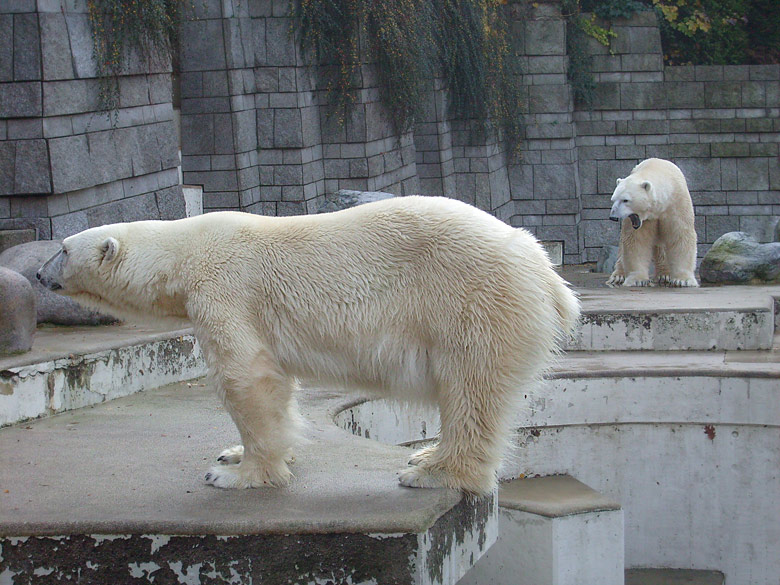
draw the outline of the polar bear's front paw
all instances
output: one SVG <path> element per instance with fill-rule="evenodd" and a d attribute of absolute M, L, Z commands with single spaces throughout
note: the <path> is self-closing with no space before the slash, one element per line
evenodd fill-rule
<path fill-rule="evenodd" d="M 643 276 L 638 277 L 631 274 L 627 276 L 622 284 L 623 287 L 646 287 L 653 286 L 653 284 L 649 277 Z"/>
<path fill-rule="evenodd" d="M 423 464 L 431 458 L 432 454 L 436 452 L 437 445 L 434 444 L 424 448 L 416 452 L 412 455 L 408 461 L 408 464 L 414 466 Z"/>
<path fill-rule="evenodd" d="M 700 287 L 695 277 L 696 276 L 686 276 L 675 278 L 670 275 L 662 275 L 659 279 L 659 283 L 669 287 Z"/>
<path fill-rule="evenodd" d="M 625 280 L 625 275 L 614 271 L 606 282 L 606 285 L 610 287 L 617 287 L 623 284 Z"/>
<path fill-rule="evenodd" d="M 239 464 L 243 457 L 244 449 L 243 445 L 236 445 L 236 446 L 223 450 L 217 459 L 220 464 L 229 465 Z"/>
<path fill-rule="evenodd" d="M 261 466 L 244 461 L 240 465 L 228 464 L 220 464 L 210 468 L 205 477 L 206 483 L 220 488 L 235 489 L 240 489 L 260 487 L 283 487 L 289 484 L 292 478 L 292 474 L 284 461 L 280 461 L 277 465 Z"/>
<path fill-rule="evenodd" d="M 448 487 L 448 483 L 441 473 L 438 473 L 429 468 L 419 465 L 408 468 L 402 471 L 399 477 L 399 482 L 406 487 L 423 488 L 435 488 Z"/>

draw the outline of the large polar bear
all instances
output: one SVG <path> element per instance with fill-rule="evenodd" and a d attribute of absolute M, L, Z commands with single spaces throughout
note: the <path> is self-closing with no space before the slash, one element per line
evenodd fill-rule
<path fill-rule="evenodd" d="M 296 380 L 350 387 L 402 400 L 435 402 L 441 410 L 441 431 L 438 444 L 416 453 L 399 479 L 404 486 L 459 488 L 474 495 L 492 491 L 516 399 L 541 375 L 562 336 L 568 334 L 578 319 L 579 303 L 534 237 L 464 203 L 444 198 L 414 196 L 385 200 L 329 214 L 280 218 L 222 211 L 175 221 L 144 221 L 93 228 L 65 239 L 61 251 L 42 267 L 38 276 L 43 285 L 91 306 L 125 318 L 171 318 L 191 322 L 205 353 L 216 389 L 241 434 L 242 446 L 226 449 L 205 477 L 212 486 L 231 488 L 286 485 L 292 477 L 288 468 L 298 415 L 293 392 Z"/>
<path fill-rule="evenodd" d="M 691 198 L 684 175 L 676 165 L 666 160 L 652 158 L 639 163 L 625 179 L 618 178 L 616 188 L 612 196 L 611 221 L 622 221 L 618 258 L 613 272 L 607 282 L 608 286 L 647 286 L 651 285 L 650 272 L 651 263 L 655 263 L 655 273 L 659 284 L 677 287 L 698 287 L 694 273 L 697 253 L 697 238 L 694 226 L 694 212 Z"/>

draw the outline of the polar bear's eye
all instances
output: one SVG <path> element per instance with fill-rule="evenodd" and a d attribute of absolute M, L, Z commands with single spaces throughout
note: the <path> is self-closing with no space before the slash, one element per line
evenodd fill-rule
<path fill-rule="evenodd" d="M 629 200 L 628 199 L 624 199 L 623 198 L 622 203 L 628 203 Z"/>

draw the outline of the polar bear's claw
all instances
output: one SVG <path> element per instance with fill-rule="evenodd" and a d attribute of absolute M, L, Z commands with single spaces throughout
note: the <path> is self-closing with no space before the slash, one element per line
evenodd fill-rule
<path fill-rule="evenodd" d="M 243 456 L 244 450 L 243 445 L 236 445 L 236 446 L 223 450 L 217 459 L 218 462 L 224 465 L 236 464 L 240 463 Z"/>
<path fill-rule="evenodd" d="M 606 282 L 606 285 L 613 288 L 622 285 L 625 280 L 625 275 L 621 274 L 616 274 L 614 272 Z"/>
<path fill-rule="evenodd" d="M 410 467 L 402 471 L 399 476 L 399 480 L 400 484 L 407 487 L 420 488 L 435 488 L 448 487 L 447 482 L 442 479 L 439 474 L 434 472 L 428 468 L 419 466 Z"/>
<path fill-rule="evenodd" d="M 420 450 L 416 452 L 412 455 L 408 461 L 408 465 L 414 466 L 422 464 L 431 457 L 437 446 L 438 445 L 431 445 Z"/>

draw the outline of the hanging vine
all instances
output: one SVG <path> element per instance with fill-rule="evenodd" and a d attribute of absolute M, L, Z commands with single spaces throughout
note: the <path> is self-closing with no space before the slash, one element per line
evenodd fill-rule
<path fill-rule="evenodd" d="M 119 76 L 126 68 L 131 55 L 153 62 L 172 59 L 172 49 L 176 44 L 181 13 L 185 0 L 87 0 L 89 21 L 92 29 L 93 56 L 100 84 L 99 107 L 116 118 L 119 106 Z"/>
<path fill-rule="evenodd" d="M 360 76 L 365 61 L 376 63 L 382 100 L 398 133 L 407 132 L 421 116 L 427 84 L 436 73 L 442 74 L 449 91 L 449 118 L 478 121 L 484 129 L 497 129 L 511 153 L 518 145 L 521 131 L 522 105 L 517 58 L 510 44 L 503 0 L 300 0 L 292 9 L 302 48 L 320 67 L 331 102 L 339 113 L 355 102 L 357 90 L 361 87 Z"/>

